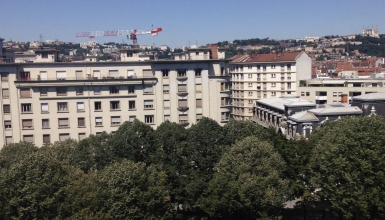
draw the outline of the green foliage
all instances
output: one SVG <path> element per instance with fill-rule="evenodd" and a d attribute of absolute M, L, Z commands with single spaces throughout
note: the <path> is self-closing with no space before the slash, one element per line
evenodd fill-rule
<path fill-rule="evenodd" d="M 336 121 L 328 123 L 312 135 L 309 142 L 314 148 L 310 161 L 310 165 L 312 173 L 311 182 L 315 188 L 319 189 L 315 195 L 320 199 L 324 199 L 330 202 L 331 206 L 347 218 L 353 218 L 364 217 L 372 219 L 383 219 L 385 216 L 385 135 L 385 118 L 377 116 L 374 117 L 346 118 Z"/>
<path fill-rule="evenodd" d="M 223 219 L 254 219 L 262 217 L 279 217 L 279 211 L 283 206 L 286 196 L 289 194 L 288 181 L 283 179 L 283 172 L 285 169 L 285 162 L 271 144 L 265 141 L 262 141 L 255 137 L 247 137 L 242 141 L 235 143 L 228 152 L 224 154 L 215 168 L 216 172 L 208 187 L 207 191 L 201 199 L 201 203 L 204 210 L 208 212 L 213 216 Z"/>
<path fill-rule="evenodd" d="M 13 143 L 5 146 L 1 149 L 0 154 L 0 171 L 3 169 L 7 169 L 11 167 L 11 165 L 15 164 L 22 160 L 26 158 L 31 154 L 39 150 L 38 149 L 35 145 L 25 142 L 21 142 L 19 143 Z"/>

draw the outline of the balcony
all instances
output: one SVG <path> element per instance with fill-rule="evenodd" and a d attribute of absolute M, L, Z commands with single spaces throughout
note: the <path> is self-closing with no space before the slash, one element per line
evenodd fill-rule
<path fill-rule="evenodd" d="M 186 81 L 188 79 L 187 75 L 178 75 L 176 78 L 177 80 L 182 81 Z"/>
<path fill-rule="evenodd" d="M 182 91 L 178 91 L 177 94 L 179 96 L 187 96 L 188 94 L 187 90 L 180 90 Z"/>
<path fill-rule="evenodd" d="M 189 110 L 189 107 L 185 106 L 181 106 L 177 108 L 179 110 L 177 111 L 185 112 Z"/>
<path fill-rule="evenodd" d="M 190 123 L 186 120 L 179 120 L 179 123 L 178 124 L 184 127 L 188 126 L 189 124 Z"/>

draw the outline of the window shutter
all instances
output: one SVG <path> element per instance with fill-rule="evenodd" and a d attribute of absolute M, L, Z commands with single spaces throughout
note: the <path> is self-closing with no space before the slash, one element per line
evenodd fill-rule
<path fill-rule="evenodd" d="M 202 115 L 200 114 L 199 113 L 196 117 L 197 120 L 201 120 L 202 119 Z"/>
<path fill-rule="evenodd" d="M 2 96 L 5 97 L 9 97 L 9 89 L 3 89 L 2 92 Z"/>
<path fill-rule="evenodd" d="M 164 108 L 170 108 L 170 101 L 168 100 L 164 100 Z"/>
<path fill-rule="evenodd" d="M 196 102 L 196 107 L 202 107 L 202 100 L 201 99 L 197 99 Z"/>
<path fill-rule="evenodd" d="M 77 102 L 77 110 L 84 110 L 85 109 L 84 106 L 84 102 Z"/>
<path fill-rule="evenodd" d="M 143 77 L 146 78 L 152 78 L 153 77 L 152 70 L 143 70 Z"/>
<path fill-rule="evenodd" d="M 43 71 L 45 72 L 40 72 L 40 79 L 43 80 L 47 80 L 47 72 Z"/>
<path fill-rule="evenodd" d="M 69 134 L 59 134 L 59 141 L 66 141 L 64 140 L 69 139 Z"/>
<path fill-rule="evenodd" d="M 44 135 L 43 136 L 43 143 L 50 143 L 50 135 L 48 134 Z"/>
<path fill-rule="evenodd" d="M 163 88 L 164 93 L 165 92 L 169 92 L 169 85 L 164 85 Z"/>
<path fill-rule="evenodd" d="M 10 126 L 12 124 L 11 121 L 5 121 L 4 124 L 6 126 Z"/>
<path fill-rule="evenodd" d="M 10 105 L 3 105 L 3 112 L 6 113 L 10 113 Z"/>
<path fill-rule="evenodd" d="M 25 128 L 32 128 L 33 126 L 32 119 L 24 119 L 26 120 L 22 120 L 22 127 Z"/>
<path fill-rule="evenodd" d="M 98 78 L 100 78 L 100 71 L 94 70 L 93 73 L 93 77 Z"/>
<path fill-rule="evenodd" d="M 67 73 L 64 71 L 58 71 L 56 72 L 57 76 L 57 79 L 60 79 L 58 80 L 62 79 L 66 79 L 67 77 Z"/>
<path fill-rule="evenodd" d="M 49 119 L 42 119 L 42 127 L 45 128 L 49 128 Z"/>
<path fill-rule="evenodd" d="M 68 118 L 64 119 L 59 119 L 59 127 L 68 126 Z"/>
<path fill-rule="evenodd" d="M 171 119 L 170 120 L 170 115 L 165 115 L 164 117 L 164 121 L 168 121 L 166 120 L 170 121 Z"/>
<path fill-rule="evenodd" d="M 94 94 L 100 94 L 100 87 L 94 87 Z"/>
<path fill-rule="evenodd" d="M 111 123 L 118 124 L 120 123 L 120 116 L 112 116 L 111 119 Z"/>
<path fill-rule="evenodd" d="M 134 121 L 136 117 L 134 116 L 130 116 L 129 119 L 130 122 L 133 122 Z"/>
<path fill-rule="evenodd" d="M 186 92 L 187 90 L 187 85 L 181 84 L 183 85 L 178 85 L 178 92 Z"/>
<path fill-rule="evenodd" d="M 127 70 L 127 77 L 128 77 L 131 78 L 129 77 L 134 77 L 134 70 Z"/>
<path fill-rule="evenodd" d="M 144 105 L 153 105 L 153 100 L 145 100 L 144 103 Z"/>
<path fill-rule="evenodd" d="M 20 96 L 23 97 L 31 97 L 30 93 L 30 89 L 28 88 L 20 88 Z"/>
<path fill-rule="evenodd" d="M 102 123 L 102 118 L 96 118 L 95 121 L 97 123 Z"/>
<path fill-rule="evenodd" d="M 44 112 L 48 112 L 49 111 L 48 104 L 49 103 L 42 103 L 41 106 L 41 111 Z"/>
<path fill-rule="evenodd" d="M 79 133 L 79 140 L 82 140 L 86 138 L 86 134 L 84 133 Z"/>
<path fill-rule="evenodd" d="M 188 119 L 188 115 L 179 115 L 179 120 L 182 121 L 187 121 Z"/>
<path fill-rule="evenodd" d="M 196 87 L 196 92 L 201 92 L 202 90 L 202 85 L 201 84 L 197 84 Z"/>
<path fill-rule="evenodd" d="M 178 107 L 187 107 L 188 106 L 187 101 L 188 100 L 178 100 Z"/>
<path fill-rule="evenodd" d="M 23 141 L 32 143 L 33 141 L 33 135 L 24 135 L 23 137 Z"/>
<path fill-rule="evenodd" d="M 83 118 L 78 118 L 78 126 L 85 126 L 85 119 Z"/>
<path fill-rule="evenodd" d="M 83 77 L 83 72 L 81 71 L 76 71 L 76 79 L 83 79 L 84 75 Z"/>
<path fill-rule="evenodd" d="M 110 70 L 109 72 L 109 76 L 114 78 L 118 78 L 119 77 L 119 73 L 118 70 Z"/>
<path fill-rule="evenodd" d="M 153 85 L 145 85 L 144 88 L 144 93 L 153 93 Z"/>
<path fill-rule="evenodd" d="M 7 145 L 13 143 L 13 139 L 12 136 L 7 136 L 6 139 L 6 143 Z"/>

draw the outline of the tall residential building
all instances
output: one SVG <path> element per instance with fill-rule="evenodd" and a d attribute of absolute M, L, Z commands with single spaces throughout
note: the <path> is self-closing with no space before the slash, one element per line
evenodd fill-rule
<path fill-rule="evenodd" d="M 256 101 L 263 98 L 279 97 L 284 95 L 291 94 L 295 95 L 300 80 L 311 79 L 311 58 L 304 52 L 291 52 L 289 53 L 254 54 L 238 55 L 232 58 L 230 64 L 230 71 L 232 83 L 232 113 L 234 118 L 242 120 L 251 119 L 253 115 L 253 106 Z"/>
<path fill-rule="evenodd" d="M 37 57 L 34 63 L 8 63 L 0 64 L 1 86 L 1 111 L 0 118 L 3 125 L 1 131 L 0 146 L 14 142 L 25 141 L 34 143 L 38 146 L 71 138 L 80 140 L 91 134 L 98 134 L 104 131 L 113 133 L 124 121 L 131 121 L 136 118 L 155 128 L 166 120 L 179 123 L 184 126 L 190 126 L 200 120 L 203 116 L 212 118 L 222 125 L 228 121 L 231 108 L 229 104 L 230 94 L 230 78 L 228 72 L 228 61 L 220 57 L 216 59 L 173 60 L 159 61 L 140 55 L 140 51 L 132 50 L 122 50 L 123 61 L 117 62 L 97 62 L 93 59 L 85 60 L 89 62 L 55 62 L 56 53 L 51 50 L 36 51 Z"/>

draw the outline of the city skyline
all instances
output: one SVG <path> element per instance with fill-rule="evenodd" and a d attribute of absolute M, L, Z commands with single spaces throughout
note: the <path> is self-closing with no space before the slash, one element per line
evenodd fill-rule
<path fill-rule="evenodd" d="M 385 5 L 385 1 L 371 0 L 364 4 L 357 0 L 350 1 L 346 4 L 329 0 L 320 2 L 302 0 L 290 3 L 282 0 L 275 0 L 263 3 L 251 1 L 228 1 L 224 2 L 216 1 L 205 2 L 200 0 L 192 2 L 180 2 L 176 1 L 158 2 L 147 1 L 133 2 L 116 1 L 107 5 L 102 1 L 84 1 L 80 2 L 69 0 L 59 7 L 51 2 L 45 0 L 37 2 L 25 2 L 21 4 L 17 2 L 7 2 L 2 4 L 2 13 L 6 21 L 0 24 L 0 37 L 7 40 L 26 41 L 39 41 L 42 34 L 44 40 L 52 40 L 57 39 L 61 41 L 80 42 L 95 40 L 100 43 L 111 42 L 120 42 L 132 43 L 125 36 L 111 37 L 99 37 L 94 39 L 74 37 L 77 32 L 97 30 L 110 30 L 133 29 L 149 30 L 153 27 L 162 27 L 164 31 L 155 37 L 146 35 L 138 37 L 139 45 L 167 45 L 171 47 L 186 46 L 196 44 L 201 45 L 229 40 L 256 38 L 287 39 L 301 38 L 311 35 L 323 36 L 332 35 L 360 34 L 363 26 L 378 27 L 381 31 L 385 29 L 385 25 L 379 22 L 385 18 L 381 10 Z M 22 12 L 16 14 L 15 10 Z"/>

